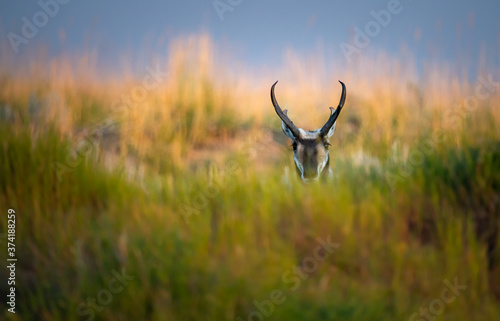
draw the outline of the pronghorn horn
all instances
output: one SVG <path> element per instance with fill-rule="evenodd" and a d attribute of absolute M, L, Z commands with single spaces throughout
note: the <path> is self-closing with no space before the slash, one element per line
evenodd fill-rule
<path fill-rule="evenodd" d="M 285 111 L 285 114 L 280 107 L 275 97 L 274 91 L 275 85 L 276 85 L 278 81 L 277 81 L 272 85 L 271 92 L 271 99 L 277 114 L 280 118 L 287 126 L 295 137 L 300 137 L 299 130 L 288 117 Z"/>
<path fill-rule="evenodd" d="M 334 110 L 332 106 L 331 108 L 330 106 L 331 114 L 328 120 L 325 125 L 321 128 L 320 133 L 321 136 L 326 136 L 330 129 L 332 127 L 340 113 L 345 102 L 346 96 L 346 88 L 343 82 L 339 80 L 339 81 L 342 86 L 342 94 L 337 109 Z"/>

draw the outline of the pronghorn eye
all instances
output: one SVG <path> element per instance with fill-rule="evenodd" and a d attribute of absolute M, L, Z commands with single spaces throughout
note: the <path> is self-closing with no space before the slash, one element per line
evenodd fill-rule
<path fill-rule="evenodd" d="M 271 86 L 271 100 L 275 111 L 281 120 L 281 128 L 286 137 L 290 138 L 292 142 L 294 161 L 297 172 L 304 183 L 320 179 L 320 175 L 324 177 L 326 176 L 330 177 L 332 173 L 329 167 L 330 160 L 328 147 L 330 146 L 328 141 L 333 134 L 336 126 L 337 119 L 344 105 L 346 98 L 346 87 L 344 83 L 339 80 L 342 87 L 342 94 L 337 108 L 330 107 L 330 116 L 324 125 L 320 128 L 312 131 L 308 130 L 306 131 L 296 126 L 287 115 L 287 110 L 282 110 L 275 96 L 275 87 L 278 81 Z M 300 141 L 300 151 L 298 146 Z M 323 148 L 320 147 L 323 143 Z"/>

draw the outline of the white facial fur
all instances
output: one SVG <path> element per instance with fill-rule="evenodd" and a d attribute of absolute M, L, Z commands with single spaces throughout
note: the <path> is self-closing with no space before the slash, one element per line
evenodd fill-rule
<path fill-rule="evenodd" d="M 335 131 L 336 122 L 332 127 L 326 136 L 322 138 L 320 135 L 320 130 L 312 131 L 305 131 L 299 127 L 300 138 L 295 138 L 284 122 L 282 122 L 282 129 L 285 135 L 291 139 L 294 147 L 294 158 L 295 164 L 300 174 L 301 178 L 304 182 L 308 182 L 318 180 L 321 174 L 325 169 L 329 161 L 328 141 Z"/>

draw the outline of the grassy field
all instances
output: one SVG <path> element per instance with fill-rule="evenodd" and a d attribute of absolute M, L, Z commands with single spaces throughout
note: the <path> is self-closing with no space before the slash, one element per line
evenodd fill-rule
<path fill-rule="evenodd" d="M 295 81 L 278 83 L 277 98 L 298 126 L 308 129 L 320 127 L 329 115 L 328 106 L 336 106 L 340 95 L 339 78 L 347 84 L 347 100 L 331 142 L 333 181 L 304 185 L 293 176 L 287 185 L 282 174 L 287 166 L 294 175 L 291 152 L 268 96 L 276 75 L 252 76 L 217 64 L 217 50 L 207 34 L 178 39 L 165 60 L 150 64 L 157 78 L 122 77 L 103 81 L 87 56 L 73 64 L 62 58 L 52 61 L 48 68 L 35 64 L 14 75 L 4 72 L 0 77 L 0 233 L 7 233 L 7 209 L 16 211 L 16 315 L 7 312 L 6 295 L 2 301 L 2 319 L 27 320 L 434 320 L 495 320 L 500 318 L 500 234 L 500 88 L 487 79 L 500 80 L 500 70 L 491 70 L 470 82 L 456 70 L 431 64 L 418 78 L 409 61 L 380 57 L 359 62 L 359 69 L 327 73 L 308 59 L 302 62 L 291 53 L 282 66 Z M 6 282 L 1 281 L 0 293 L 10 292 Z M 2 268 L 0 278 L 6 281 L 9 271 Z M 0 257 L 5 261 L 7 250 L 3 244 Z"/>

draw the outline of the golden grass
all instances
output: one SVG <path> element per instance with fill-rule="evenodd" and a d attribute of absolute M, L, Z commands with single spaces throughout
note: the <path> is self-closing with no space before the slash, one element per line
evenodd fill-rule
<path fill-rule="evenodd" d="M 339 319 L 348 320 L 405 319 L 440 295 L 444 280 L 457 277 L 469 287 L 455 302 L 447 304 L 441 318 L 455 320 L 498 318 L 499 266 L 489 268 L 487 232 L 477 229 L 498 226 L 500 155 L 500 94 L 498 90 L 469 110 L 460 106 L 475 92 L 476 83 L 463 78 L 461 71 L 435 64 L 419 73 L 412 57 L 365 56 L 352 67 L 336 61 L 333 70 L 324 70 L 327 58 L 318 53 L 306 58 L 287 51 L 282 65 L 272 71 L 249 71 L 227 62 L 207 33 L 178 38 L 166 56 L 151 62 L 152 69 L 157 65 L 168 75 L 134 104 L 122 104 L 123 95 L 132 99 L 145 74 L 100 75 L 93 53 L 55 58 L 46 65 L 41 58 L 11 74 L 4 70 L 0 79 L 0 133 L 4 139 L 0 147 L 0 202 L 2 208 L 15 207 L 21 219 L 18 226 L 20 255 L 25 265 L 19 269 L 19 290 L 23 295 L 22 319 L 63 320 L 83 319 L 77 312 L 79 304 L 106 287 L 112 270 L 124 269 L 137 278 L 102 311 L 97 313 L 97 319 L 198 320 L 233 320 L 255 311 L 253 301 L 267 299 L 273 289 L 285 289 L 288 300 L 270 317 L 285 320 Z M 347 84 L 348 96 L 332 142 L 332 165 L 336 178 L 331 182 L 305 186 L 296 180 L 283 184 L 283 167 L 291 164 L 291 154 L 268 96 L 271 84 L 278 78 L 277 99 L 300 128 L 316 129 L 327 120 L 330 105 L 336 107 L 340 94 L 339 78 Z M 316 238 L 329 236 L 341 247 L 293 292 L 282 282 L 282 273 L 303 263 L 316 247 Z M 500 79 L 500 70 L 489 70 L 494 81 Z M 53 166 L 66 172 L 59 178 Z M 3 230 L 7 221 L 2 216 L 0 224 Z M 416 150 L 421 159 L 414 163 Z M 492 256 L 500 257 L 497 247 Z"/>

